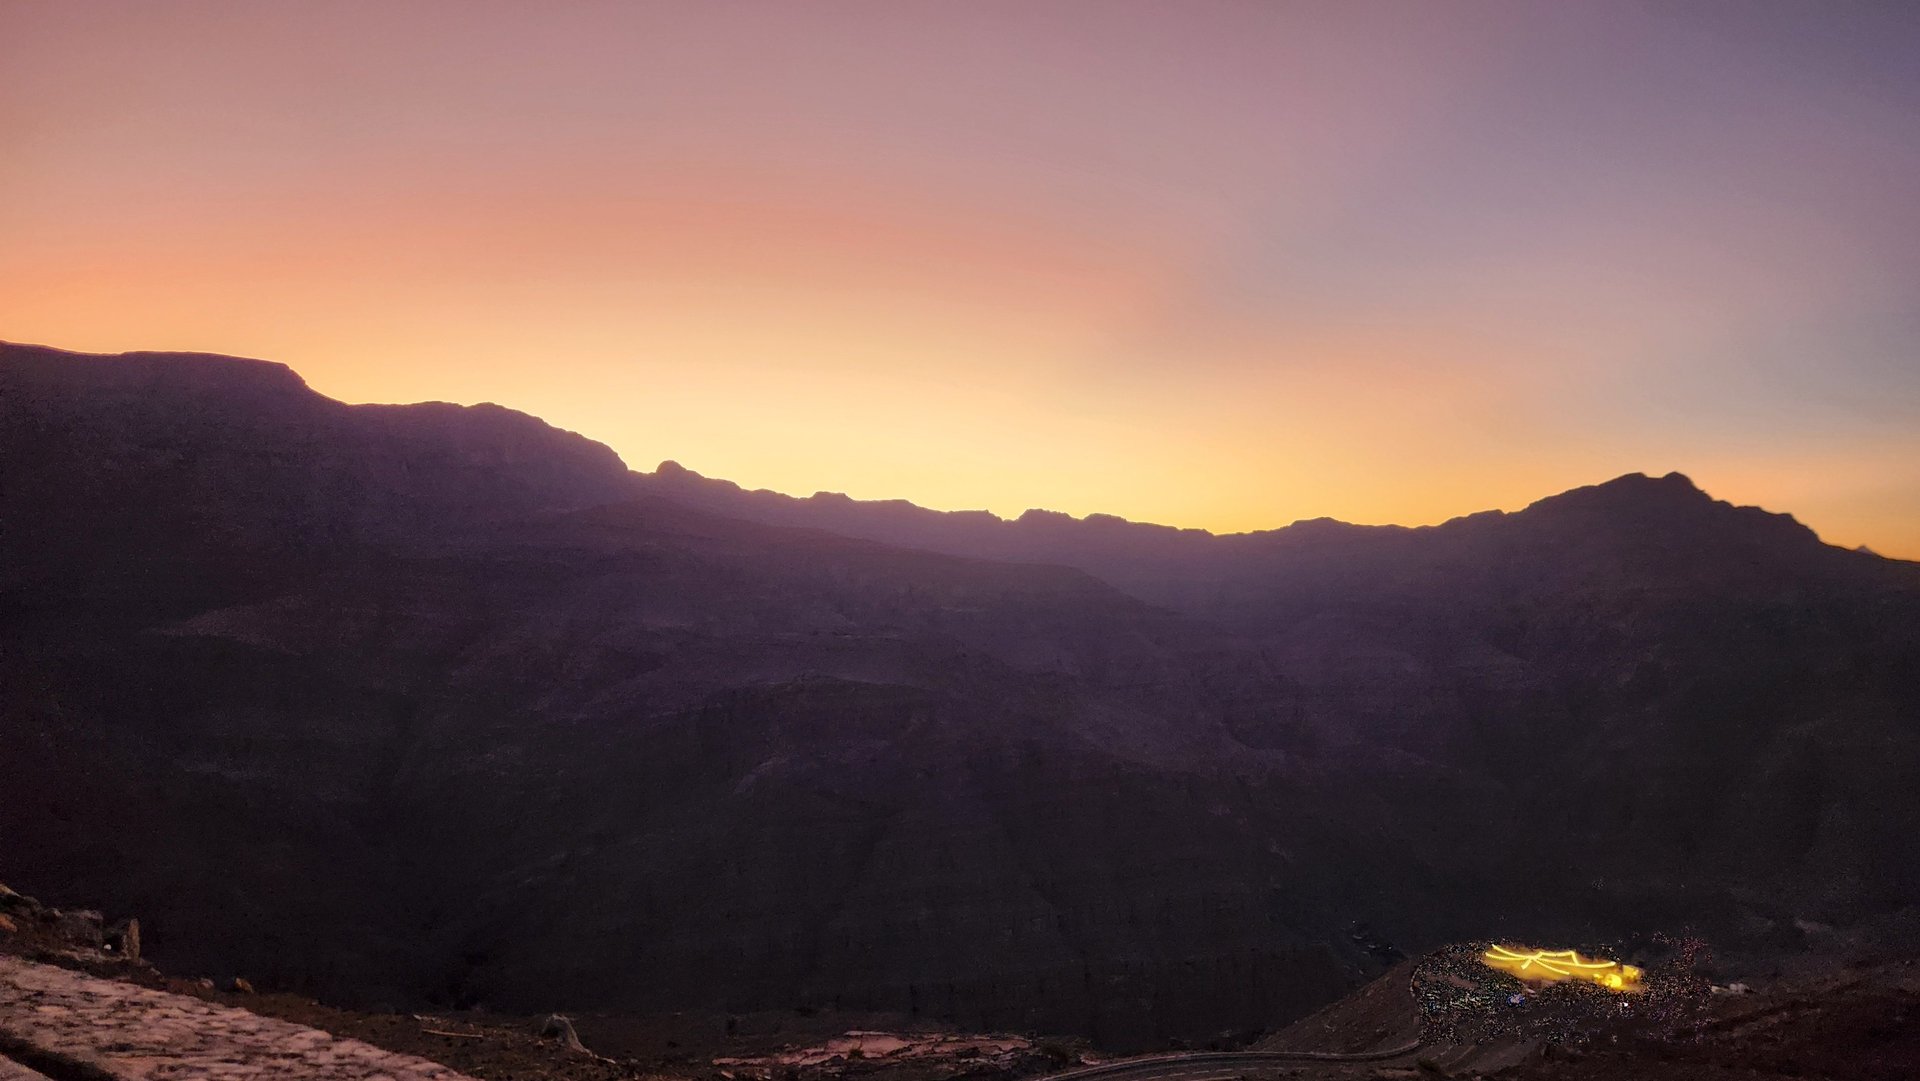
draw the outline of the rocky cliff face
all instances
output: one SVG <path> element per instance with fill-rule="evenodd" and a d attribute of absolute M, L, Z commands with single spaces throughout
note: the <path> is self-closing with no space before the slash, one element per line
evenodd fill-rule
<path fill-rule="evenodd" d="M 43 895 L 143 913 L 148 951 L 166 962 L 367 1001 L 650 1010 L 833 1006 L 921 1012 L 978 1027 L 1079 1031 L 1116 1046 L 1265 1026 L 1320 1003 L 1380 964 L 1346 932 L 1358 920 L 1407 948 L 1499 934 L 1567 942 L 1688 926 L 1756 948 L 1793 940 L 1796 921 L 1871 922 L 1920 897 L 1920 805 L 1906 788 L 1920 764 L 1920 585 L 1911 566 L 1826 547 L 1789 519 L 1714 502 L 1682 478 L 1631 478 L 1427 530 L 1364 529 L 1323 522 L 1238 538 L 1037 516 L 1017 522 L 751 494 L 671 471 L 635 479 L 605 448 L 497 407 L 351 407 L 321 399 L 280 366 L 204 357 L 84 358 L 11 346 L 0 352 L 1 637 L 0 872 Z"/>

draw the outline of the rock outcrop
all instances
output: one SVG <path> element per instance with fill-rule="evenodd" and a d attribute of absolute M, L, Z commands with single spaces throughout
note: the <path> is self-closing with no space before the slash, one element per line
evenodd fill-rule
<path fill-rule="evenodd" d="M 130 917 L 108 924 L 100 912 L 87 909 L 63 909 L 49 906 L 0 884 L 0 951 L 37 960 L 51 960 L 104 975 L 117 976 L 151 974 L 154 968 L 141 957 L 139 919 Z"/>

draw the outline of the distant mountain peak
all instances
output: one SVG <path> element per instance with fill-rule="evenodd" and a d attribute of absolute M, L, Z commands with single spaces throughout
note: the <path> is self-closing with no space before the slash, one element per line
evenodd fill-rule
<path fill-rule="evenodd" d="M 87 449 L 88 457 L 63 467 L 66 475 L 82 475 L 87 462 L 112 462 L 159 444 L 191 446 L 196 469 L 163 500 L 169 512 L 226 505 L 238 492 L 259 495 L 251 485 L 266 468 L 257 448 L 274 444 L 316 476 L 331 476 L 360 495 L 359 508 L 325 528 L 382 531 L 425 515 L 493 514 L 494 509 L 575 507 L 623 499 L 630 488 L 629 471 L 612 449 L 525 413 L 493 403 L 346 404 L 314 391 L 293 369 L 281 363 L 216 354 L 148 352 L 89 354 L 0 342 L 0 398 L 20 403 L 11 414 L 30 421 L 21 432 L 51 431 Z"/>
<path fill-rule="evenodd" d="M 1671 471 L 1658 477 L 1653 477 L 1640 472 L 1629 473 L 1615 479 L 1614 483 L 1657 486 L 1662 490 L 1691 492 L 1705 494 L 1689 476 L 1678 471 Z"/>
<path fill-rule="evenodd" d="M 1065 523 L 1074 521 L 1072 516 L 1063 512 L 1055 511 L 1042 508 L 1028 508 L 1015 520 L 1022 523 Z"/>
<path fill-rule="evenodd" d="M 319 397 L 293 368 L 278 362 L 202 352 L 179 353 L 140 351 L 115 354 L 80 353 L 31 344 L 0 342 L 0 361 L 37 382 L 80 389 L 134 391 L 167 390 L 205 398 L 234 397 L 302 398 Z"/>
<path fill-rule="evenodd" d="M 1631 472 L 1590 487 L 1595 490 L 1619 493 L 1663 493 L 1671 495 L 1683 494 L 1705 496 L 1705 492 L 1687 475 L 1677 471 L 1672 471 L 1657 477 L 1640 472 Z"/>
<path fill-rule="evenodd" d="M 1675 471 L 1656 477 L 1640 472 L 1629 473 L 1598 484 L 1576 488 L 1538 500 L 1526 509 L 1589 508 L 1612 514 L 1630 514 L 1652 510 L 1698 509 L 1712 506 L 1718 502 L 1694 483 L 1687 475 Z"/>

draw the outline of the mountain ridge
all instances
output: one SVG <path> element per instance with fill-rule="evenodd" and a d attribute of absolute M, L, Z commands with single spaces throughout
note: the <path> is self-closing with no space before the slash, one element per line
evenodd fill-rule
<path fill-rule="evenodd" d="M 982 510 L 937 511 L 901 498 L 863 500 L 825 489 L 802 497 L 703 475 L 671 458 L 660 462 L 651 473 L 631 468 L 607 445 L 507 406 L 486 402 L 463 405 L 441 402 L 347 404 L 314 391 L 292 367 L 278 362 L 210 352 L 131 351 L 120 353 L 82 353 L 45 346 L 0 341 L 0 352 L 10 365 L 26 367 L 28 377 L 44 382 L 118 386 L 128 390 L 264 391 L 350 410 L 438 410 L 477 417 L 495 415 L 567 435 L 618 461 L 639 488 L 714 509 L 719 504 L 755 520 L 800 516 L 854 529 L 862 536 L 889 528 L 885 524 L 849 525 L 844 513 L 876 520 L 882 516 L 987 529 L 1006 527 L 1128 532 L 1158 540 L 1249 542 L 1275 539 L 1297 530 L 1334 530 L 1355 533 L 1435 530 L 1465 521 L 1498 519 L 1613 492 L 1622 508 L 1645 502 L 1627 495 L 1702 496 L 1718 506 L 1759 512 L 1799 524 L 1790 512 L 1768 511 L 1714 499 L 1684 474 L 1674 470 L 1658 477 L 1638 471 L 1541 497 L 1517 510 L 1484 509 L 1426 525 L 1360 524 L 1320 515 L 1269 528 L 1217 533 L 1207 529 L 1133 520 L 1100 511 L 1078 516 L 1036 506 L 1010 518 Z M 1887 556 L 1858 545 L 1855 549 L 1895 563 L 1920 563 Z M 811 520 L 791 524 L 817 525 Z"/>
<path fill-rule="evenodd" d="M 228 362 L 134 360 L 117 381 L 94 359 L 90 383 L 41 351 L 0 350 L 0 642 L 0 875 L 44 897 L 140 912 L 150 954 L 169 963 L 353 1001 L 634 1011 L 883 1010 L 997 1028 L 1083 1033 L 1116 1048 L 1280 1024 L 1379 970 L 1351 923 L 1407 950 L 1496 935 L 1555 942 L 1630 941 L 1690 927 L 1735 951 L 1793 949 L 1826 925 L 1871 931 L 1914 916 L 1919 889 L 1920 583 L 1908 565 L 1828 547 L 1791 519 L 1722 505 L 1678 477 L 1632 477 L 1418 530 L 1308 522 L 1253 540 L 1046 516 L 1027 523 L 890 510 L 859 532 L 821 528 L 831 517 L 694 483 L 678 501 L 602 446 L 512 411 L 456 406 L 344 406 L 270 371 L 207 383 Z"/>

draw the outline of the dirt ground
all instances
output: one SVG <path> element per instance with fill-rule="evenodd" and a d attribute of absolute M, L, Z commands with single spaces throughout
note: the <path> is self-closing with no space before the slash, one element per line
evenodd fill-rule
<path fill-rule="evenodd" d="M 1669 1029 L 1619 1033 L 1539 1056 L 1507 1075 L 1514 1081 L 1710 1081 L 1721 1078 L 1862 1081 L 1913 1081 L 1920 1078 L 1920 965 L 1908 961 L 1869 966 L 1822 977 L 1796 979 L 1749 995 L 1722 997 L 1702 1021 Z"/>
<path fill-rule="evenodd" d="M 330 1007 L 300 996 L 252 991 L 166 975 L 126 953 L 111 934 L 104 943 L 88 924 L 15 894 L 0 893 L 0 952 L 223 1003 L 427 1059 L 488 1081 L 836 1081 L 932 1081 L 955 1078 L 1001 1081 L 1043 1074 L 1081 1057 L 1084 1044 L 997 1034 L 957 1034 L 924 1024 L 889 1028 L 884 1017 L 787 1015 L 623 1017 L 584 1016 L 573 1019 L 586 1051 L 538 1034 L 543 1018 L 483 1014 L 371 1013 Z M 1711 1081 L 1723 1078 L 1847 1081 L 1920 1081 L 1920 961 L 1901 960 L 1828 966 L 1814 974 L 1785 976 L 1744 993 L 1711 993 L 1703 981 L 1686 1008 L 1624 1010 L 1604 1023 L 1567 1026 L 1494 1055 L 1436 1044 L 1416 1073 L 1423 1077 L 1497 1077 L 1505 1081 Z M 1422 1026 L 1421 974 L 1435 962 L 1405 964 L 1381 981 L 1263 1041 L 1265 1048 L 1307 1046 L 1346 1051 L 1402 1038 Z M 1515 1042 L 1516 1026 L 1499 1033 L 1468 1034 L 1464 1043 Z M 1555 1009 L 1553 995 L 1543 995 L 1515 1009 Z M 1315 1070 L 1287 1070 L 1289 1077 L 1311 1078 Z"/>

